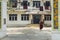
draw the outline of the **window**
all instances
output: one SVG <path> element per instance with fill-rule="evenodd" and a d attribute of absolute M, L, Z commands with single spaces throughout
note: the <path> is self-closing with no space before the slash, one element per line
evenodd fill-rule
<path fill-rule="evenodd" d="M 23 2 L 21 2 L 21 6 L 23 6 Z"/>
<path fill-rule="evenodd" d="M 27 3 L 29 2 L 27 1 L 23 1 L 23 9 L 27 9 L 28 7 Z"/>
<path fill-rule="evenodd" d="M 51 21 L 51 15 L 45 15 L 45 21 Z"/>
<path fill-rule="evenodd" d="M 33 7 L 35 7 L 39 8 L 40 6 L 40 1 L 33 1 Z"/>
<path fill-rule="evenodd" d="M 44 6 L 50 6 L 50 1 L 46 1 L 44 4 Z"/>
<path fill-rule="evenodd" d="M 27 6 L 30 6 L 30 2 L 27 2 Z M 21 2 L 21 6 L 23 6 L 23 4 L 25 3 Z"/>
<path fill-rule="evenodd" d="M 28 2 L 28 6 L 30 6 L 30 2 Z"/>
<path fill-rule="evenodd" d="M 51 1 L 46 1 L 44 4 L 46 10 L 49 10 L 50 2 Z"/>
<path fill-rule="evenodd" d="M 17 21 L 17 14 L 9 14 L 9 20 L 12 21 Z"/>
<path fill-rule="evenodd" d="M 40 11 L 43 11 L 43 6 L 40 6 Z"/>
<path fill-rule="evenodd" d="M 17 0 L 10 0 L 11 6 L 14 8 L 18 7 L 17 6 Z"/>
<path fill-rule="evenodd" d="M 12 6 L 14 8 L 18 7 L 17 6 L 17 3 L 13 3 Z"/>
<path fill-rule="evenodd" d="M 29 14 L 21 14 L 21 19 L 22 21 L 26 21 L 29 20 Z"/>

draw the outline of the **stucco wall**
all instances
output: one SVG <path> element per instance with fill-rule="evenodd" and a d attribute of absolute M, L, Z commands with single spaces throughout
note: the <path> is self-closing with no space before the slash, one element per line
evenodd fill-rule
<path fill-rule="evenodd" d="M 29 24 L 31 24 L 31 20 L 29 18 L 29 21 L 22 21 L 21 18 L 21 14 L 19 13 L 15 13 L 13 14 L 17 14 L 17 21 L 9 21 L 9 14 L 7 14 L 7 26 L 23 26 Z M 12 13 L 11 12 L 11 14 L 12 14 Z M 30 15 L 29 14 L 29 16 L 30 16 Z"/>
<path fill-rule="evenodd" d="M 2 0 L 1 3 L 2 1 L 1 6 L 1 10 L 2 8 L 1 13 L 1 19 L 2 17 L 1 21 L 1 25 L 0 34 L 0 38 L 1 38 L 7 35 L 6 32 L 6 24 L 4 24 L 4 19 L 6 19 L 7 8 L 7 4 L 6 0 Z"/>
<path fill-rule="evenodd" d="M 47 27 L 51 27 L 52 25 L 51 26 L 51 21 L 44 21 L 44 26 Z"/>

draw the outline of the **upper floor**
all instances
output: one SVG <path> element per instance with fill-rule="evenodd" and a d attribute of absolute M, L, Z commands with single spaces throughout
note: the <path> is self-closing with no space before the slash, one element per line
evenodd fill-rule
<path fill-rule="evenodd" d="M 49 0 L 8 0 L 7 4 L 8 2 L 7 6 L 8 4 L 8 9 L 12 9 L 19 10 L 26 10 L 30 11 L 34 10 L 41 11 L 51 11 L 51 1 Z"/>

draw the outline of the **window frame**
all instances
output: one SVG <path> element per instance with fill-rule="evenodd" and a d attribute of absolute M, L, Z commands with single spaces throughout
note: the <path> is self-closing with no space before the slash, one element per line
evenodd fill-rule
<path fill-rule="evenodd" d="M 30 2 L 27 1 L 27 6 L 30 6 Z M 21 2 L 21 6 L 23 6 L 24 2 Z"/>
<path fill-rule="evenodd" d="M 41 1 L 33 1 L 33 7 L 37 7 L 36 8 L 40 7 L 41 3 Z M 38 3 L 39 6 L 37 6 Z"/>
<path fill-rule="evenodd" d="M 9 14 L 9 21 L 17 21 L 17 14 Z"/>
<path fill-rule="evenodd" d="M 24 21 L 29 21 L 29 14 L 21 14 L 21 20 Z"/>
<path fill-rule="evenodd" d="M 51 6 L 50 1 L 45 1 L 44 6 L 45 7 L 45 10 L 49 10 L 49 8 Z M 47 5 L 49 3 L 49 5 Z M 47 3 L 48 2 L 48 3 Z"/>
<path fill-rule="evenodd" d="M 51 15 L 44 15 L 44 20 L 47 21 L 51 21 Z"/>
<path fill-rule="evenodd" d="M 12 8 L 17 8 L 17 0 L 9 0 L 9 4 L 8 5 L 10 4 Z"/>

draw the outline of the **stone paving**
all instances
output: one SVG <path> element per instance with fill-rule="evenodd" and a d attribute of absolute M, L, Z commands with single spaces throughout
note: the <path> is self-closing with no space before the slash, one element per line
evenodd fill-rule
<path fill-rule="evenodd" d="M 47 30 L 43 30 L 45 29 L 41 30 L 37 29 L 39 28 L 32 29 L 34 28 L 24 27 L 26 28 L 22 27 L 24 28 L 19 27 L 21 28 L 7 28 L 7 35 L 9 35 L 1 40 L 51 40 L 51 31 Z"/>

